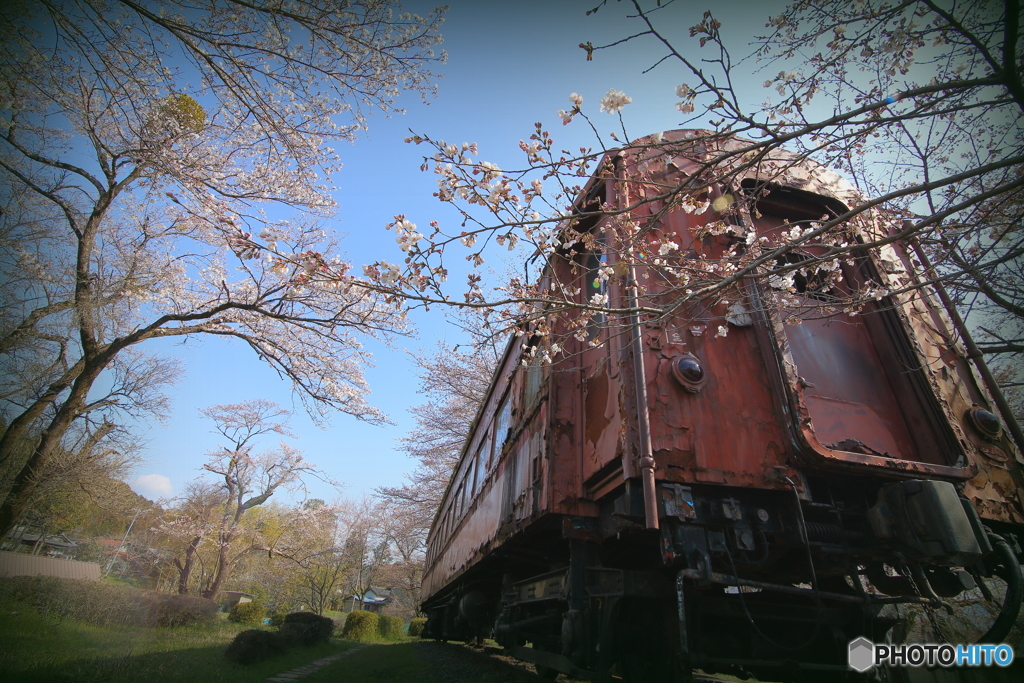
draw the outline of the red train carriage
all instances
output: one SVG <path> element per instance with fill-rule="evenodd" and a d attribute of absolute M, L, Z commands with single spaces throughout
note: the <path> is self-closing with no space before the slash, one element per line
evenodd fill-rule
<path fill-rule="evenodd" d="M 590 334 L 601 346 L 579 341 L 555 364 L 524 363 L 522 338 L 510 341 L 430 532 L 423 590 L 427 637 L 450 639 L 492 638 L 548 676 L 564 672 L 601 681 L 616 672 L 628 680 L 684 680 L 694 668 L 780 678 L 847 672 L 847 643 L 862 635 L 875 642 L 903 637 L 907 614 L 919 608 L 950 608 L 969 597 L 993 604 L 991 629 L 969 637 L 1000 641 L 1015 621 L 1023 591 L 1014 535 L 1024 521 L 1021 461 L 933 293 L 926 288 L 881 298 L 858 315 L 785 324 L 787 311 L 769 286 L 746 283 L 742 303 L 699 301 L 625 334 L 592 318 Z M 799 221 L 842 214 L 853 201 L 852 187 L 823 167 L 779 157 L 718 190 L 760 197 L 740 218 L 770 245 Z M 660 137 L 658 163 L 638 163 L 639 145 L 610 157 L 577 202 L 579 208 L 634 206 L 637 198 L 698 172 L 703 142 L 699 131 L 673 131 Z M 719 260 L 735 240 L 700 230 L 721 217 L 714 211 L 667 210 L 657 201 L 639 205 L 633 217 L 652 237 L 673 239 L 684 258 Z M 616 258 L 607 214 L 582 221 L 593 238 L 549 261 L 547 276 L 578 285 L 586 300 L 603 285 L 594 271 Z M 923 272 L 908 246 L 897 241 L 842 267 L 842 286 L 850 292 L 869 282 L 898 291 Z M 646 279 L 642 300 L 664 302 L 669 290 L 654 276 Z M 611 307 L 629 307 L 631 293 L 611 279 L 606 290 Z M 826 297 L 806 272 L 795 286 L 808 299 Z M 811 248 L 789 252 L 792 260 L 815 255 Z"/>

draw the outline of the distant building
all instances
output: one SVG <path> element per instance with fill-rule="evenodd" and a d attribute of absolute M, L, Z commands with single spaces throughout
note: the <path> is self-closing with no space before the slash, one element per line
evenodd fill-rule
<path fill-rule="evenodd" d="M 238 604 L 242 604 L 252 602 L 255 596 L 250 594 L 238 591 L 221 591 L 221 594 L 225 599 L 220 611 L 226 612 L 230 612 L 231 608 Z"/>
<path fill-rule="evenodd" d="M 78 542 L 63 534 L 44 534 L 40 528 L 26 525 L 19 525 L 10 531 L 0 548 L 13 552 L 54 557 L 66 557 L 73 554 Z"/>
<path fill-rule="evenodd" d="M 362 596 L 352 595 L 345 599 L 342 608 L 342 612 L 361 611 L 365 611 L 381 613 L 394 602 L 394 595 L 390 588 L 385 588 L 377 586 L 370 586 Z"/>

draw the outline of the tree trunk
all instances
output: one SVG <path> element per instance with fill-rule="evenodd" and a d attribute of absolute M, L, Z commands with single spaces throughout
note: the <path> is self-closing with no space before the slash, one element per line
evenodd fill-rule
<path fill-rule="evenodd" d="M 91 387 L 110 359 L 106 354 L 87 364 L 82 373 L 78 375 L 67 398 L 41 434 L 38 442 L 31 455 L 18 472 L 0 507 L 0 538 L 5 537 L 11 530 L 29 505 L 40 480 L 39 476 L 60 444 L 71 425 L 84 411 L 86 398 Z"/>
<path fill-rule="evenodd" d="M 222 530 L 220 537 L 220 543 L 217 566 L 213 582 L 202 596 L 214 599 L 230 572 L 232 563 L 228 560 L 231 543 L 235 540 L 240 520 L 245 511 L 245 507 L 241 502 L 243 491 L 237 491 L 238 501 L 234 515 L 228 518 L 230 522 L 226 530 Z"/>
<path fill-rule="evenodd" d="M 188 584 L 198 546 L 202 539 L 202 535 L 198 535 L 191 540 L 185 554 L 185 561 L 183 566 L 176 558 L 175 562 L 179 570 L 178 593 L 185 596 L 188 592 Z"/>

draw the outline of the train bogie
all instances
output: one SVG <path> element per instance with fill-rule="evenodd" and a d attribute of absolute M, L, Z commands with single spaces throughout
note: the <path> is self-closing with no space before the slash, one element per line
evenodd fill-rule
<path fill-rule="evenodd" d="M 713 228 L 731 220 L 748 234 L 747 244 L 781 245 L 801 224 L 843 214 L 856 198 L 839 176 L 805 161 L 779 160 L 767 181 L 757 169 L 737 175 L 731 188 L 712 188 L 692 202 L 724 208 L 726 191 L 746 195 L 746 210 L 696 210 L 685 202 L 639 201 L 648 188 L 698 172 L 698 155 L 662 150 L 658 163 L 629 148 L 601 166 L 609 172 L 591 179 L 577 206 L 601 206 L 573 248 L 552 257 L 543 277 L 578 284 L 581 302 L 604 300 L 614 309 L 637 308 L 638 300 L 657 303 L 662 315 L 618 327 L 593 310 L 567 339 L 565 359 L 543 365 L 531 351 L 531 330 L 511 340 L 476 420 L 429 537 L 423 590 L 427 637 L 458 639 L 493 638 L 515 655 L 536 663 L 540 673 L 607 679 L 615 670 L 628 680 L 683 680 L 693 668 L 786 678 L 802 675 L 847 673 L 847 647 L 858 636 L 875 642 L 902 637 L 909 610 L 952 609 L 967 596 L 996 605 L 988 633 L 948 634 L 951 639 L 1005 638 L 1017 615 L 1023 589 L 1015 535 L 1024 521 L 1022 459 L 998 421 L 946 314 L 924 283 L 928 279 L 912 245 L 897 241 L 836 263 L 827 278 L 814 268 L 795 269 L 781 288 L 739 278 L 728 296 L 691 300 L 656 269 L 622 262 L 611 217 L 627 206 L 652 251 L 670 242 L 677 262 L 719 262 L 737 249 L 737 237 Z M 887 228 L 878 219 L 851 228 L 850 240 L 870 241 Z M 784 263 L 798 264 L 822 253 L 813 243 L 784 253 Z M 878 297 L 844 312 L 837 303 L 875 285 Z M 700 131 L 675 131 L 658 137 L 669 144 L 698 145 Z M 596 278 L 600 272 L 631 272 L 628 278 Z M 829 315 L 800 315 L 801 308 Z"/>

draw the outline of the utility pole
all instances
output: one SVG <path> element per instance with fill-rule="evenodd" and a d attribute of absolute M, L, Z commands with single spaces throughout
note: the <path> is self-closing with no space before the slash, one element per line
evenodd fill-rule
<path fill-rule="evenodd" d="M 124 547 L 127 538 L 139 514 L 144 510 L 138 509 L 135 514 L 124 535 L 120 544 L 108 564 L 103 573 L 104 576 L 108 575 L 113 564 Z"/>

